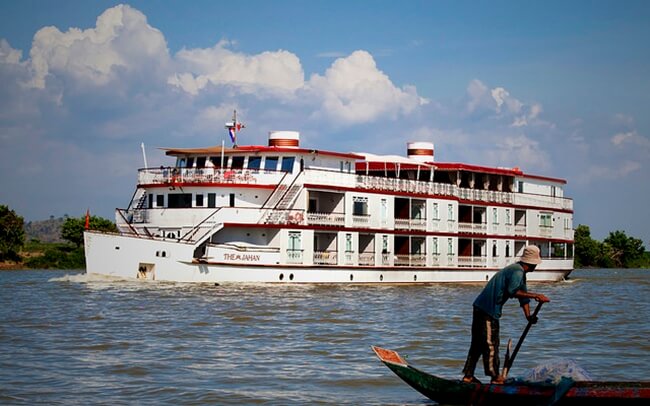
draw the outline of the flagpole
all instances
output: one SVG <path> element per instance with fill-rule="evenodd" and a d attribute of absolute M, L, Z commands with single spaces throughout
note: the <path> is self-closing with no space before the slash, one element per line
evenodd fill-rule
<path fill-rule="evenodd" d="M 146 155 L 144 143 L 142 141 L 141 146 L 143 157 L 145 169 L 148 168 L 147 160 Z"/>
<path fill-rule="evenodd" d="M 222 138 L 221 153 L 221 171 L 223 174 L 224 162 L 224 150 L 225 142 Z"/>

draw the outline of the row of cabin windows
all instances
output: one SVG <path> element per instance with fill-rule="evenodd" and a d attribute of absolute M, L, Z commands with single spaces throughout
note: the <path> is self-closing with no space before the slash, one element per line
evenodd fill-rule
<path fill-rule="evenodd" d="M 196 194 L 194 200 L 195 204 L 192 206 L 193 198 L 192 200 L 193 194 L 189 193 L 176 193 L 172 194 L 167 194 L 167 206 L 165 206 L 165 194 L 159 194 L 155 195 L 155 208 L 180 208 L 205 207 L 206 201 L 204 194 Z M 216 208 L 216 193 L 207 193 L 207 208 Z M 153 209 L 154 207 L 154 194 L 148 194 L 148 208 Z M 235 207 L 235 193 L 229 193 L 229 207 Z"/>
<path fill-rule="evenodd" d="M 258 156 L 248 156 L 248 161 L 245 156 L 233 156 L 231 157 L 224 157 L 224 167 L 232 169 L 242 169 L 276 171 L 293 172 L 295 157 L 286 157 L 270 156 L 266 157 Z M 221 157 L 217 156 L 210 157 L 195 157 L 179 158 L 177 166 L 183 168 L 199 168 L 212 167 L 221 168 Z"/>

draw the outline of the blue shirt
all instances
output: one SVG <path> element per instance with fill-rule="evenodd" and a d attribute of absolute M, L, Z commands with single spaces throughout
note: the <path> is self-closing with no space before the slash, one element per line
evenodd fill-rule
<path fill-rule="evenodd" d="M 501 317 L 503 304 L 519 290 L 527 292 L 526 279 L 525 273 L 520 263 L 514 263 L 504 268 L 498 272 L 492 277 L 472 305 L 497 320 Z M 519 301 L 522 306 L 530 302 L 529 298 L 520 298 Z"/>

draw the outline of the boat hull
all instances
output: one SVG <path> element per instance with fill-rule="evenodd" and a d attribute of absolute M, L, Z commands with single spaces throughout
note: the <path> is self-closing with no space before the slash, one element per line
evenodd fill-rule
<path fill-rule="evenodd" d="M 442 378 L 429 374 L 411 366 L 398 354 L 394 351 L 376 347 L 372 347 L 375 352 L 382 362 L 406 383 L 428 398 L 442 404 L 457 405 L 547 405 L 553 401 L 558 392 L 558 387 L 552 384 L 538 383 L 526 383 L 522 382 L 500 385 L 473 383 L 465 383 L 459 380 L 451 380 Z M 561 397 L 554 405 L 646 405 L 650 400 L 650 382 L 574 382 L 573 386 L 561 392 Z"/>
<path fill-rule="evenodd" d="M 137 278 L 176 282 L 223 283 L 288 283 L 295 284 L 304 283 L 315 284 L 319 283 L 332 284 L 421 284 L 444 283 L 484 283 L 499 269 L 475 268 L 362 267 L 358 266 L 287 265 L 268 263 L 249 263 L 256 258 L 255 254 L 234 256 L 234 262 L 213 262 L 209 259 L 197 261 L 194 254 L 195 246 L 171 240 L 161 240 L 106 233 L 86 232 L 84 235 L 87 266 L 87 272 L 123 278 Z M 529 281 L 541 281 L 550 282 L 563 280 L 571 271 L 566 269 L 536 271 L 528 277 Z"/>

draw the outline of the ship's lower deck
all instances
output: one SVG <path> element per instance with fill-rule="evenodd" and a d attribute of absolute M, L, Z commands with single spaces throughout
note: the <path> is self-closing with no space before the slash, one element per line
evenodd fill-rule
<path fill-rule="evenodd" d="M 273 283 L 380 284 L 472 283 L 484 283 L 500 268 L 444 267 L 404 267 L 392 266 L 388 267 L 303 265 L 274 263 L 269 261 L 265 263 L 249 263 L 253 260 L 263 258 L 263 253 L 258 254 L 251 252 L 230 258 L 237 263 L 220 262 L 210 258 L 195 259 L 195 246 L 171 241 L 165 241 L 110 234 L 87 232 L 85 236 L 87 266 L 88 272 L 124 278 L 135 278 L 179 282 L 223 283 Z M 561 281 L 573 270 L 568 260 L 563 267 L 548 268 L 543 266 L 528 276 L 528 281 Z"/>

